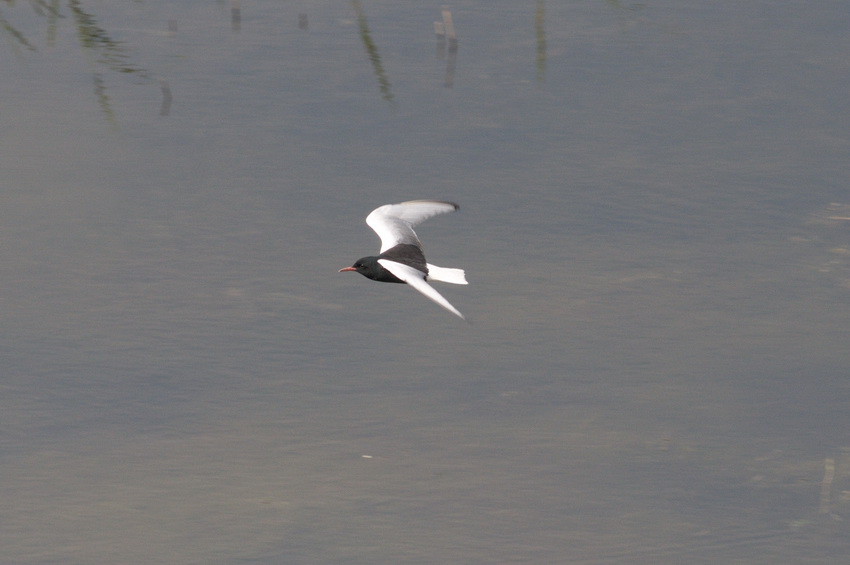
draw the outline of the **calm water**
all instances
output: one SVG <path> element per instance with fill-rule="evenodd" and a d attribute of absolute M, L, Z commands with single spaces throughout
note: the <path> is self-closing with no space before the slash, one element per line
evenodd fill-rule
<path fill-rule="evenodd" d="M 850 550 L 850 111 L 847 100 L 850 9 L 845 2 L 461 2 L 451 6 L 458 49 L 434 36 L 439 2 L 245 2 L 239 6 L 221 1 L 3 3 L 0 57 L 0 357 L 0 562 L 29 564 L 202 563 L 390 564 L 405 563 L 844 563 Z M 412 290 L 335 272 L 379 246 L 363 219 L 376 205 L 416 198 L 453 199 L 462 209 L 419 228 L 431 263 L 467 269 L 470 286 L 439 288 L 473 323 L 465 324 Z"/>

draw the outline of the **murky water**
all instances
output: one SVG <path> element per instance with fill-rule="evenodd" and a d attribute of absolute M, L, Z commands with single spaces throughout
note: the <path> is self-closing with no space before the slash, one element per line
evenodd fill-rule
<path fill-rule="evenodd" d="M 448 6 L 458 43 L 434 36 L 434 21 L 447 28 L 440 5 L 417 2 L 221 2 L 21 2 L 3 7 L 0 96 L 0 356 L 0 561 L 15 563 L 843 563 L 849 550 L 850 446 L 848 319 L 850 312 L 850 113 L 847 106 L 848 9 L 841 3 L 466 2 Z M 440 198 L 460 202 L 460 212 L 432 219 L 418 230 L 433 264 L 466 268 L 470 286 L 439 289 L 473 322 L 466 325 L 412 290 L 335 272 L 379 246 L 363 219 L 375 206 L 416 198 Z"/>

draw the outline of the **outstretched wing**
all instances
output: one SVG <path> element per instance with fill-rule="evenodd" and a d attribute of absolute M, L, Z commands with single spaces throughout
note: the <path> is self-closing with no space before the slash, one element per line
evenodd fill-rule
<path fill-rule="evenodd" d="M 459 209 L 459 205 L 449 202 L 426 200 L 417 200 L 382 206 L 372 211 L 366 218 L 366 222 L 377 234 L 380 238 L 382 243 L 380 251 L 381 253 L 401 243 L 415 245 L 421 248 L 421 244 L 412 227 L 436 215 L 454 211 Z"/>
<path fill-rule="evenodd" d="M 463 319 L 466 318 L 440 294 L 426 282 L 424 273 L 413 267 L 385 259 L 379 259 L 378 262 L 394 275 L 412 287 L 449 311 Z"/>

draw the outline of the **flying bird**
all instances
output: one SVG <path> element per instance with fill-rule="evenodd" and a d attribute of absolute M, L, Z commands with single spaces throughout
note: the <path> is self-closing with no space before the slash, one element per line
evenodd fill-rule
<path fill-rule="evenodd" d="M 463 315 L 426 281 L 440 281 L 455 284 L 467 284 L 464 270 L 453 268 L 442 268 L 426 262 L 420 241 L 412 227 L 436 215 L 456 211 L 460 206 L 450 202 L 430 200 L 416 200 L 382 206 L 372 211 L 366 218 L 366 222 L 380 237 L 382 243 L 379 255 L 363 257 L 355 262 L 352 266 L 343 268 L 338 272 L 355 271 L 370 279 L 381 282 L 406 283 L 444 308 L 463 319 Z"/>

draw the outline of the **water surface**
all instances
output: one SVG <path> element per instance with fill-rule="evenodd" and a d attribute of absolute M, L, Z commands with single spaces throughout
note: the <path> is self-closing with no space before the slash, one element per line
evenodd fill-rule
<path fill-rule="evenodd" d="M 323 5 L 307 2 L 62 3 L 5 5 L 0 91 L 0 279 L 0 388 L 0 560 L 17 563 L 777 563 L 843 563 L 848 552 L 850 499 L 848 307 L 850 303 L 850 115 L 846 102 L 849 10 L 841 3 L 466 2 L 450 6 L 458 46 L 434 37 L 440 4 L 364 1 Z M 467 269 L 470 286 L 439 288 L 473 323 L 464 324 L 412 290 L 335 272 L 379 246 L 363 219 L 374 206 L 418 197 L 460 202 L 460 212 L 432 219 L 419 230 L 431 263 Z"/>

